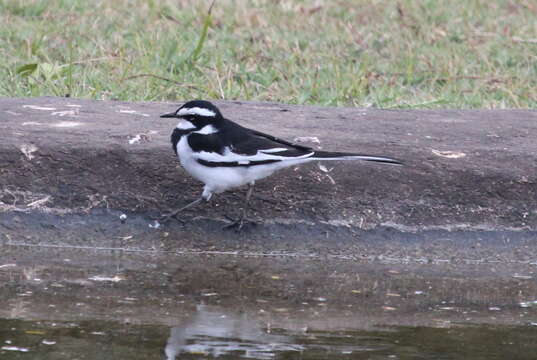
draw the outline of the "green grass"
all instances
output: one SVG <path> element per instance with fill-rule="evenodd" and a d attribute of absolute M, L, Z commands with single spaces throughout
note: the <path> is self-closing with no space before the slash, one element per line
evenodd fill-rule
<path fill-rule="evenodd" d="M 211 1 L 145 0 L 0 0 L 0 96 L 22 97 L 47 95 L 137 101 L 147 101 L 201 98 L 256 100 L 303 104 L 366 106 L 385 108 L 537 108 L 537 5 L 531 0 L 460 0 L 448 1 L 294 0 L 216 0 L 209 19 L 208 12 Z"/>

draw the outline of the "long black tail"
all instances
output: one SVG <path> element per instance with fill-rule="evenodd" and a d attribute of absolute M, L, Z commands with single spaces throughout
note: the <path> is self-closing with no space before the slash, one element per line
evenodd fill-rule
<path fill-rule="evenodd" d="M 391 164 L 398 165 L 404 165 L 401 161 L 396 159 L 380 156 L 360 154 L 347 153 L 339 152 L 335 152 L 315 151 L 314 155 L 308 159 L 319 160 L 359 160 L 375 162 Z"/>

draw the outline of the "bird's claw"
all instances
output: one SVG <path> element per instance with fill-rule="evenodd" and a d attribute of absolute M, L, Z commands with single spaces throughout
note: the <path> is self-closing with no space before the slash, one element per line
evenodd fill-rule
<path fill-rule="evenodd" d="M 184 225 L 185 223 L 185 221 L 178 218 L 176 213 L 171 213 L 167 214 L 164 214 L 159 217 L 154 219 L 155 220 L 163 224 L 165 224 L 169 222 L 170 220 L 174 219 L 180 223 Z"/>
<path fill-rule="evenodd" d="M 245 224 L 250 223 L 255 225 L 256 223 L 247 219 L 243 217 L 240 218 L 236 220 L 234 220 L 226 216 L 226 217 L 232 221 L 232 222 L 222 227 L 223 230 L 235 229 L 236 232 L 240 232 Z"/>
<path fill-rule="evenodd" d="M 240 232 L 244 224 L 244 220 L 240 219 L 224 226 L 222 228 L 226 230 L 235 228 L 236 232 Z"/>

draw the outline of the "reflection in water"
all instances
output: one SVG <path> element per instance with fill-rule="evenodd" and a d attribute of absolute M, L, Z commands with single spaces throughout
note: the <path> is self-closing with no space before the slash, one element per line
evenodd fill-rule
<path fill-rule="evenodd" d="M 266 333 L 253 319 L 252 315 L 232 315 L 225 310 L 202 306 L 184 326 L 173 328 L 163 325 L 141 324 L 137 325 L 98 320 L 78 322 L 30 321 L 0 318 L 0 360 L 36 359 L 45 360 L 68 359 L 105 360 L 145 360 L 163 358 L 163 341 L 168 340 L 165 350 L 165 360 L 198 359 L 236 359 L 245 358 L 270 359 L 333 360 L 442 359 L 457 360 L 461 359 L 484 360 L 502 359 L 535 360 L 537 351 L 537 327 L 531 326 L 460 326 L 449 328 L 411 327 L 383 328 L 376 330 L 343 330 L 339 331 L 311 330 L 305 333 L 278 329 L 278 335 Z"/>
<path fill-rule="evenodd" d="M 245 358 L 270 359 L 275 356 L 275 352 L 296 351 L 302 351 L 302 346 L 293 344 L 294 339 L 290 336 L 270 334 L 263 330 L 258 322 L 250 318 L 245 314 L 237 314 L 224 312 L 204 305 L 198 305 L 196 315 L 185 325 L 172 328 L 171 333 L 166 345 L 165 352 L 167 360 L 174 360 L 180 353 L 195 354 L 216 357 L 233 353 Z"/>

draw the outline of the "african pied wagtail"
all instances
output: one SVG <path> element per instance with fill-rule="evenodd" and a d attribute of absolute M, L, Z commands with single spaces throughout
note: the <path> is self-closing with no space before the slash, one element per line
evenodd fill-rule
<path fill-rule="evenodd" d="M 174 112 L 162 115 L 161 118 L 177 118 L 179 121 L 171 136 L 173 148 L 183 168 L 193 177 L 205 184 L 201 197 L 194 201 L 164 216 L 162 220 L 168 220 L 184 210 L 199 203 L 204 199 L 209 201 L 213 193 L 218 193 L 247 184 L 249 187 L 240 218 L 230 226 L 241 228 L 255 181 L 266 177 L 283 168 L 316 160 L 361 160 L 392 164 L 402 164 L 398 160 L 385 157 L 350 153 L 318 151 L 308 147 L 295 144 L 255 130 L 243 127 L 223 117 L 218 108 L 208 101 L 196 100 L 186 103 Z"/>

